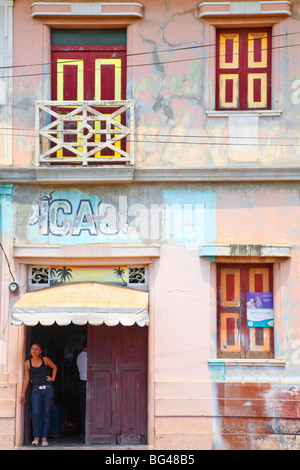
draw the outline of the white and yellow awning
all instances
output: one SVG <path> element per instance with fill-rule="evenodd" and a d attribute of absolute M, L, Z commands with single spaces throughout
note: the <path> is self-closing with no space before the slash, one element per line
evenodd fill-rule
<path fill-rule="evenodd" d="M 98 325 L 105 324 L 109 326 L 114 326 L 120 323 L 125 326 L 130 326 L 136 323 L 140 326 L 148 326 L 148 292 L 136 290 L 129 288 L 92 282 L 84 282 L 82 283 L 66 284 L 32 292 L 27 292 L 13 305 L 11 321 L 14 325 L 19 325 L 24 324 L 28 326 L 33 326 L 39 323 L 45 326 L 51 325 L 55 323 L 62 326 L 72 323 L 79 325 L 83 325 L 89 323 L 92 325 Z"/>

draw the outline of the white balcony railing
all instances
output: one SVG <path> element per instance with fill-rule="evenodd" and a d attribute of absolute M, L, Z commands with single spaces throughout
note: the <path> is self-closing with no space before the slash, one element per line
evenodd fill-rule
<path fill-rule="evenodd" d="M 40 166 L 44 164 L 78 165 L 119 164 L 134 164 L 134 107 L 132 99 L 123 101 L 42 101 L 36 102 L 36 136 L 35 165 Z"/>

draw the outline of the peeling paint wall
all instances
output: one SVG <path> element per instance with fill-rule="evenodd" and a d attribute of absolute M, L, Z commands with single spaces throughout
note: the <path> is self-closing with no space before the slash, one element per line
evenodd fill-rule
<path fill-rule="evenodd" d="M 12 129 L 12 97 L 13 93 L 12 84 L 12 77 L 13 49 L 12 45 L 13 35 L 13 22 L 12 18 L 13 2 L 7 1 L 1 3 L 0 8 L 0 121 L 1 125 L 0 134 L 0 165 L 11 165 L 12 161 L 12 142 L 11 137 Z"/>
<path fill-rule="evenodd" d="M 156 2 L 144 0 L 144 17 L 133 22 L 129 29 L 128 47 L 127 96 L 135 101 L 136 132 L 136 166 L 224 166 L 249 163 L 266 166 L 271 165 L 299 164 L 298 129 L 300 98 L 299 46 L 297 36 L 299 17 L 299 5 L 294 2 L 291 17 L 270 20 L 273 27 L 272 110 L 281 111 L 279 116 L 256 116 L 250 123 L 249 118 L 240 117 L 233 122 L 231 117 L 213 117 L 207 113 L 215 109 L 214 89 L 215 85 L 215 27 L 224 23 L 200 18 L 198 6 L 194 1 L 176 2 L 172 1 Z M 31 5 L 20 1 L 15 3 L 14 12 L 15 33 L 14 38 L 14 89 L 13 126 L 16 130 L 13 140 L 14 148 L 13 153 L 15 165 L 31 165 L 34 157 L 34 104 L 36 100 L 50 98 L 49 70 L 46 64 L 50 62 L 50 32 L 53 22 L 44 18 L 31 18 Z M 95 20 L 76 18 L 76 27 L 95 25 Z M 256 21 L 250 18 L 249 25 L 264 25 L 262 17 Z M 72 25 L 71 20 L 59 19 L 55 23 Z M 241 25 L 238 19 L 230 18 L 230 26 Z M 104 20 L 98 20 L 99 28 L 106 24 Z M 23 44 L 27 45 L 24 53 Z"/>
<path fill-rule="evenodd" d="M 300 422 L 299 417 L 299 387 L 293 384 L 275 383 L 252 384 L 242 383 L 217 383 L 215 389 L 218 404 L 216 414 L 213 445 L 214 449 L 231 450 L 294 450 L 299 449 Z"/>
<path fill-rule="evenodd" d="M 193 448 L 214 449 L 288 449 L 297 448 L 300 426 L 298 422 L 299 398 L 298 372 L 300 357 L 298 301 L 298 250 L 300 239 L 297 221 L 300 213 L 299 184 L 251 184 L 242 185 L 216 184 L 162 185 L 88 186 L 77 189 L 57 187 L 16 186 L 14 190 L 14 211 L 13 238 L 16 245 L 39 245 L 42 253 L 45 246 L 62 245 L 76 247 L 90 244 L 160 244 L 161 256 L 155 264 L 153 313 L 155 320 L 155 352 L 152 358 L 155 364 L 155 449 Z M 274 260 L 275 344 L 275 362 L 232 363 L 216 359 L 216 324 L 214 304 L 216 297 L 213 278 L 214 266 L 219 261 L 199 257 L 199 245 L 212 244 L 231 243 L 230 259 L 243 261 L 266 259 L 261 257 L 263 244 L 292 246 L 292 258 Z M 165 208 L 172 208 L 172 220 L 166 217 Z"/>
<path fill-rule="evenodd" d="M 241 449 L 256 450 L 279 449 L 294 450 L 299 448 L 299 433 L 300 429 L 299 412 L 299 344 L 298 271 L 299 258 L 298 254 L 299 240 L 299 185 L 280 184 L 272 184 L 229 186 L 219 188 L 217 199 L 217 241 L 222 244 L 234 239 L 237 244 L 273 243 L 275 247 L 281 244 L 292 247 L 292 258 L 278 261 L 274 265 L 274 295 L 276 311 L 275 316 L 275 358 L 286 361 L 284 366 L 279 363 L 260 365 L 254 362 L 237 364 L 223 362 L 211 363 L 212 391 L 214 415 L 213 449 Z M 244 255 L 238 251 L 238 256 Z M 255 252 L 254 257 L 260 254 Z"/>
<path fill-rule="evenodd" d="M 300 333 L 299 311 L 300 183 L 230 183 L 172 183 L 88 184 L 83 181 L 75 185 L 17 185 L 3 189 L 9 191 L 9 206 L 5 197 L 0 198 L 5 223 L 0 219 L 0 235 L 9 253 L 9 260 L 23 278 L 27 263 L 34 264 L 35 258 L 13 259 L 13 249 L 34 248 L 45 264 L 56 265 L 47 248 L 64 247 L 74 255 L 91 247 L 138 246 L 159 245 L 160 257 L 152 261 L 150 289 L 151 307 L 151 393 L 149 409 L 153 411 L 149 427 L 153 448 L 161 449 L 300 449 L 299 396 Z M 269 18 L 274 29 L 272 83 L 273 109 L 282 112 L 272 116 L 257 116 L 252 121 L 213 115 L 215 78 L 215 26 L 224 25 L 225 19 L 199 19 L 198 3 L 191 0 L 144 0 L 144 18 L 130 21 L 128 36 L 127 94 L 135 103 L 136 125 L 136 167 L 246 166 L 299 165 L 299 127 L 300 85 L 299 38 L 300 0 L 293 2 L 291 18 Z M 273 246 L 272 256 L 266 258 L 273 265 L 275 316 L 275 361 L 231 362 L 217 359 L 216 266 L 219 260 L 244 263 L 266 261 L 261 251 L 264 244 Z M 50 98 L 50 27 L 104 27 L 108 20 L 85 18 L 32 18 L 30 2 L 17 0 L 14 5 L 14 40 L 13 165 L 22 167 L 31 166 L 34 158 L 34 101 Z M 14 300 L 8 292 L 9 273 L 6 264 L 0 273 L 3 292 L 0 325 L 6 336 L 0 345 L 5 363 L 0 364 L 0 447 L 11 447 L 23 439 L 23 413 L 17 400 L 23 371 L 25 333 L 5 323 Z M 230 246 L 229 255 L 205 257 L 199 256 L 199 249 L 205 244 Z M 289 246 L 292 254 L 283 259 L 276 246 Z M 240 25 L 242 20 L 231 17 L 231 26 Z M 116 19 L 116 26 L 124 26 L 124 21 Z M 245 133 L 251 123 L 251 131 L 246 140 Z M 258 18 L 258 24 L 263 26 L 266 20 Z M 256 19 L 250 18 L 248 24 L 255 25 Z"/>

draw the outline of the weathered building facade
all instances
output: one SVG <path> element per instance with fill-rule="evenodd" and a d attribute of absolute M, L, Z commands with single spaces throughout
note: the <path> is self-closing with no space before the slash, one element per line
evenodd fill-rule
<path fill-rule="evenodd" d="M 141 2 L 80 2 L 1 0 L 0 5 L 0 183 L 1 288 L 0 341 L 0 448 L 15 448 L 30 442 L 30 408 L 19 403 L 25 362 L 31 341 L 43 342 L 45 352 L 57 363 L 59 374 L 54 387 L 64 406 L 71 401 L 70 420 L 76 407 L 73 356 L 87 337 L 88 353 L 87 443 L 140 445 L 148 449 L 299 449 L 300 359 L 299 316 L 300 178 L 299 123 L 300 116 L 299 1 L 202 2 L 173 0 L 145 0 Z"/>

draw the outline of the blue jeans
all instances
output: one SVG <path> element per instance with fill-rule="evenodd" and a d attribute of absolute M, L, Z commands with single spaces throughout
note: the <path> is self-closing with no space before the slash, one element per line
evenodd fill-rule
<path fill-rule="evenodd" d="M 32 419 L 33 433 L 33 437 L 40 437 L 40 431 L 41 415 L 42 417 L 42 438 L 47 438 L 49 430 L 51 414 L 52 400 L 53 402 L 55 392 L 53 386 L 45 389 L 33 389 L 31 393 L 32 409 Z"/>

